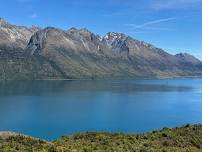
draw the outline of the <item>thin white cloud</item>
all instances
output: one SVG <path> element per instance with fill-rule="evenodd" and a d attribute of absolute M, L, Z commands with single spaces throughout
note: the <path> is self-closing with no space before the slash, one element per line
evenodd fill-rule
<path fill-rule="evenodd" d="M 38 18 L 38 15 L 35 13 L 34 13 L 30 16 L 33 20 L 34 19 Z"/>
<path fill-rule="evenodd" d="M 202 5 L 202 0 L 151 0 L 151 6 L 152 8 L 157 10 L 166 9 L 172 9 L 185 8 L 194 7 Z"/>
<path fill-rule="evenodd" d="M 31 2 L 33 0 L 15 0 L 20 3 L 24 3 Z"/>
<path fill-rule="evenodd" d="M 171 21 L 178 19 L 174 17 L 172 17 L 170 18 L 159 19 L 157 20 L 149 21 L 139 25 L 135 24 L 126 24 L 126 26 L 132 27 L 134 29 L 144 29 L 142 28 L 147 29 L 153 29 L 151 28 L 156 29 L 165 29 L 163 28 L 158 28 L 150 27 L 157 24 L 168 22 Z"/>

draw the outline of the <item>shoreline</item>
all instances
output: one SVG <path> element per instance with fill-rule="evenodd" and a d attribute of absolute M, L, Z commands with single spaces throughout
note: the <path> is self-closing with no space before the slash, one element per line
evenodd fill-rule
<path fill-rule="evenodd" d="M 175 80 L 180 79 L 184 80 L 189 79 L 202 79 L 202 76 L 186 76 L 180 77 L 182 76 L 178 76 L 174 77 L 170 77 L 154 78 L 115 78 L 109 79 L 111 78 L 107 79 L 109 78 L 104 79 L 106 78 L 101 79 L 97 78 L 99 79 L 0 79 L 0 81 L 114 81 L 121 80 L 119 81 L 124 80 Z"/>
<path fill-rule="evenodd" d="M 202 151 L 202 124 L 192 125 L 188 124 L 181 127 L 171 128 L 164 128 L 160 130 L 139 134 L 128 134 L 118 133 L 96 132 L 89 132 L 63 136 L 51 142 L 25 135 L 12 132 L 0 132 L 0 151 L 4 152 L 11 151 L 33 151 L 58 152 L 62 151 L 66 152 L 71 151 L 79 152 L 102 151 L 136 151 L 140 152 L 145 151 L 164 151 L 168 152 L 181 151 Z"/>
<path fill-rule="evenodd" d="M 46 142 L 52 142 L 61 138 L 64 136 L 76 136 L 76 135 L 92 133 L 99 134 L 112 134 L 110 135 L 116 134 L 120 134 L 128 136 L 129 135 L 139 135 L 150 134 L 154 132 L 158 132 L 164 130 L 165 128 L 168 129 L 175 129 L 192 126 L 201 126 L 202 128 L 202 123 L 193 124 L 187 123 L 188 124 L 177 125 L 179 126 L 167 127 L 163 127 L 155 129 L 150 130 L 148 131 L 133 133 L 121 132 L 105 131 L 84 131 L 78 132 L 67 134 L 63 134 L 57 137 L 51 139 L 51 140 L 35 136 L 30 135 L 15 131 L 8 131 L 10 130 L 6 131 L 1 131 L 0 129 L 0 139 L 2 135 L 13 136 L 18 136 L 18 135 L 31 138 L 38 140 L 42 140 Z"/>

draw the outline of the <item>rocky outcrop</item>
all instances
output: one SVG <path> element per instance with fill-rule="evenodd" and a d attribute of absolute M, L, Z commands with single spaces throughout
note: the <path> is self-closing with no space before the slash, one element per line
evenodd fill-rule
<path fill-rule="evenodd" d="M 29 28 L 24 26 L 19 26 L 13 25 L 9 23 L 1 18 L 0 19 L 0 50 L 17 51 L 23 51 L 26 47 L 28 42 L 33 34 L 34 33 L 40 29 L 39 27 L 35 27 L 35 26 Z"/>
<path fill-rule="evenodd" d="M 10 137 L 17 136 L 18 134 L 14 132 L 0 132 L 0 138 L 4 140 L 8 139 Z"/>

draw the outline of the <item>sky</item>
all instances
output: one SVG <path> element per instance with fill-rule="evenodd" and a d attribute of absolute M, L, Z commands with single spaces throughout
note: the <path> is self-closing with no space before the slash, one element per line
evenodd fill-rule
<path fill-rule="evenodd" d="M 86 28 L 93 32 L 102 36 L 109 32 L 119 32 L 124 33 L 136 39 L 144 41 L 152 44 L 167 51 L 172 54 L 175 54 L 181 52 L 185 52 L 190 53 L 202 60 L 202 0 L 123 0 L 49 0 L 1 0 L 0 7 L 0 17 L 3 18 L 12 24 L 28 26 L 35 25 L 42 27 L 52 26 L 64 29 L 68 29 L 72 27 L 81 28 Z"/>

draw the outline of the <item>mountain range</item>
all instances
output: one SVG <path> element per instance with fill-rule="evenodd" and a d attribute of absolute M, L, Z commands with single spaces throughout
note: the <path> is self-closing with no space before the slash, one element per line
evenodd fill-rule
<path fill-rule="evenodd" d="M 34 26 L 30 27 L 12 25 L 3 19 L 0 18 L 0 79 L 8 80 L 25 79 L 107 79 L 120 79 L 153 78 L 187 77 L 198 76 L 202 76 L 202 62 L 198 59 L 191 55 L 186 53 L 180 53 L 176 55 L 172 55 L 163 50 L 145 42 L 137 40 L 122 33 L 110 32 L 102 37 L 91 32 L 87 28 L 80 29 L 72 28 L 68 30 L 64 30 L 52 27 L 42 28 Z"/>

